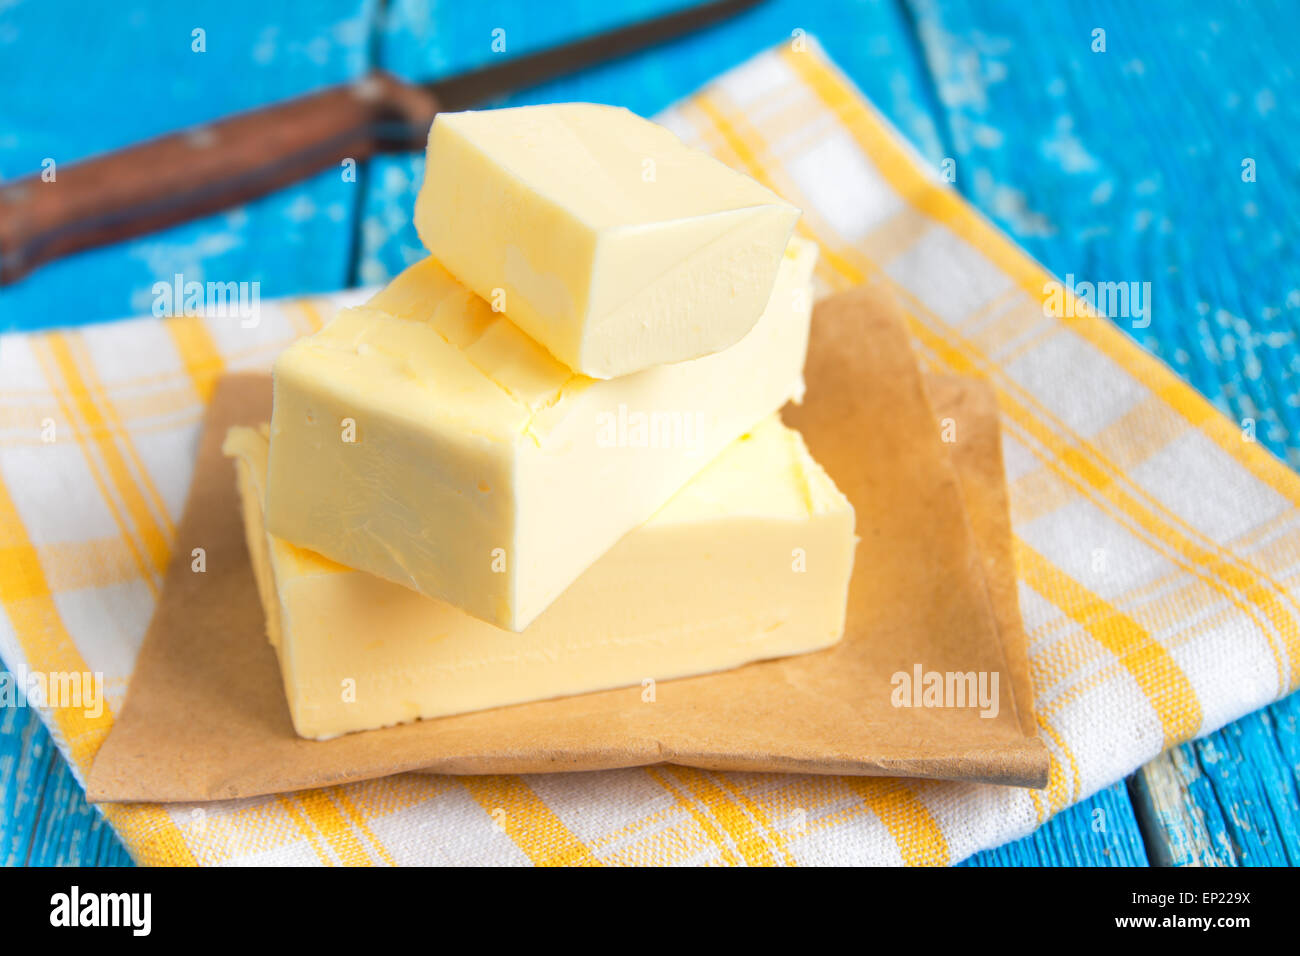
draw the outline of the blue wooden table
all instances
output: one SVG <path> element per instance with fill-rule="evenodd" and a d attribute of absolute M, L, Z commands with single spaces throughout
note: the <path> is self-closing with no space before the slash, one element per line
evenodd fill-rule
<path fill-rule="evenodd" d="M 1151 325 L 1133 334 L 1235 419 L 1255 418 L 1261 442 L 1300 466 L 1300 235 L 1300 85 L 1290 40 L 1300 32 L 1300 3 L 1169 0 L 1024 3 L 1020 0 L 771 0 L 736 20 L 696 37 L 512 97 L 512 103 L 581 99 L 617 103 L 649 115 L 797 28 L 815 34 L 838 63 L 933 163 L 956 158 L 961 191 L 1055 273 L 1151 282 Z M 183 126 L 356 77 L 376 65 L 415 79 L 448 75 L 489 61 L 494 31 L 503 30 L 509 56 L 684 5 L 683 0 L 574 0 L 444 3 L 433 0 L 331 0 L 299 5 L 248 2 L 84 4 L 73 0 L 10 0 L 0 10 L 0 180 Z M 0 331 L 95 322 L 148 311 L 157 275 L 261 281 L 265 297 L 381 281 L 422 254 L 407 215 L 421 176 L 417 156 L 373 161 L 354 185 L 331 172 L 239 209 L 52 265 L 0 294 Z M 1144 865 L 1148 863 L 1293 864 L 1300 862 L 1299 705 L 1296 696 L 1161 757 L 1130 779 L 1063 813 L 1030 838 L 977 856 L 970 863 Z M 130 859 L 90 807 L 32 711 L 0 710 L 0 862 L 126 865 Z M 1242 180 L 1247 159 L 1256 178 Z"/>

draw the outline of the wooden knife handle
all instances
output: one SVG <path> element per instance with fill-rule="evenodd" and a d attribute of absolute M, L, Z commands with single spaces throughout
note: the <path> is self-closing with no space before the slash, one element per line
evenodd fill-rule
<path fill-rule="evenodd" d="M 356 83 L 335 87 L 56 169 L 52 182 L 37 174 L 0 186 L 0 284 L 13 282 L 39 264 L 84 249 L 125 239 L 240 204 L 295 182 L 350 158 L 360 162 L 384 150 L 421 149 L 439 105 L 432 92 L 378 71 Z"/>

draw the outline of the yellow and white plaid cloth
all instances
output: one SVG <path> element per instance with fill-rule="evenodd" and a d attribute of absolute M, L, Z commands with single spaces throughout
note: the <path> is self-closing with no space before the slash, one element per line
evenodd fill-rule
<path fill-rule="evenodd" d="M 935 369 L 983 375 L 996 387 L 1001 404 L 1018 570 L 1042 737 L 1052 753 L 1050 786 L 1042 792 L 960 783 L 707 772 L 673 767 L 530 777 L 458 778 L 410 774 L 329 789 L 216 804 L 106 806 L 106 815 L 138 862 L 154 864 L 405 864 L 949 863 L 1021 835 L 1176 743 L 1210 731 L 1295 689 L 1300 661 L 1300 480 L 1101 317 L 1053 318 L 1043 307 L 1048 274 L 936 177 L 815 46 L 777 49 L 744 64 L 662 117 L 664 123 L 803 207 L 802 231 L 821 242 L 826 291 L 882 275 L 899 294 L 923 361 Z M 267 305 L 255 330 L 228 319 L 145 319 L 63 333 L 0 337 L 0 654 L 14 673 L 103 671 L 110 708 L 95 720 L 72 708 L 42 712 L 73 770 L 84 775 L 119 706 L 158 593 L 190 477 L 200 417 L 217 376 L 227 368 L 263 368 L 293 338 L 314 329 L 352 294 Z"/>

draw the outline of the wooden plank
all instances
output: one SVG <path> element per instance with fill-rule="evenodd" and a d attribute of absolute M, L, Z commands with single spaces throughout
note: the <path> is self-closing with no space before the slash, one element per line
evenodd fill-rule
<path fill-rule="evenodd" d="M 155 4 L 128 13 L 116 4 L 76 4 L 60 14 L 48 4 L 9 5 L 3 12 L 4 52 L 0 57 L 0 89 L 5 89 L 4 122 L 0 135 L 0 178 L 11 179 L 38 170 L 46 157 L 64 165 L 86 155 L 359 76 L 366 69 L 374 0 L 329 0 L 280 8 L 272 19 L 257 5 L 236 0 L 195 11 L 184 4 Z M 353 238 L 350 224 L 359 186 L 328 172 L 247 206 L 51 264 L 16 285 L 0 288 L 0 332 L 84 323 L 149 313 L 154 303 L 153 285 L 180 273 L 188 280 L 258 282 L 261 297 L 337 289 L 348 280 Z M 195 29 L 205 30 L 203 52 L 193 51 Z"/>
<path fill-rule="evenodd" d="M 1116 324 L 1168 363 L 1235 420 L 1254 419 L 1261 442 L 1300 465 L 1300 350 L 1300 260 L 1281 251 L 1296 244 L 1300 205 L 1291 132 L 1300 127 L 1300 99 L 1289 39 L 1300 27 L 1300 6 L 1276 0 L 1228 7 L 1159 0 L 1136 4 L 1110 0 L 1086 4 L 1031 4 L 954 0 L 944 3 L 908 2 L 944 114 L 938 127 L 957 169 L 956 186 L 1053 272 L 1083 280 L 1150 282 L 1150 325 L 1120 317 Z M 1243 182 L 1243 160 L 1255 161 L 1256 181 Z M 1105 51 L 1094 52 L 1094 30 L 1104 30 Z"/>
<path fill-rule="evenodd" d="M 618 102 L 648 115 L 692 91 L 724 70 L 789 36 L 796 27 L 817 35 L 835 59 L 931 160 L 937 163 L 946 153 L 936 131 L 932 89 L 905 11 L 890 0 L 875 0 L 834 10 L 787 1 L 767 3 L 737 21 L 654 54 L 635 57 L 509 99 L 510 104 L 572 99 Z M 490 52 L 484 35 L 488 22 L 470 7 L 430 8 L 412 1 L 389 5 L 375 46 L 385 67 L 415 78 L 432 78 L 482 61 Z M 361 251 L 352 277 L 364 283 L 380 282 L 423 254 L 408 220 L 423 169 L 420 156 L 386 157 L 362 173 L 363 215 L 356 227 Z M 588 0 L 568 0 L 548 6 L 546 18 L 538 18 L 523 1 L 495 7 L 490 26 L 506 29 L 508 51 L 520 52 L 514 40 L 530 45 L 553 42 L 613 24 L 629 14 L 671 8 L 676 2 L 646 0 L 634 9 Z M 1044 847 L 1034 859 L 1119 858 L 1135 830 L 1122 840 L 1119 831 L 1130 816 L 1120 796 L 1107 792 L 1018 846 Z M 76 297 L 77 309 L 61 308 L 62 321 L 87 320 L 125 311 L 97 303 L 96 294 L 87 294 L 84 277 L 93 272 L 82 257 L 62 277 L 70 283 L 67 302 Z M 54 785 L 43 792 L 54 819 L 86 820 L 88 811 L 78 789 Z M 1099 808 L 1109 816 L 1113 843 L 1092 830 L 1073 856 L 1063 849 L 1077 838 L 1073 817 L 1083 819 Z M 255 241 L 261 226 L 274 244 L 277 218 L 290 206 L 279 206 L 239 225 L 238 248 Z M 51 307 L 28 316 L 26 305 L 0 291 L 0 329 L 7 320 L 38 328 Z M 317 288 L 317 263 L 290 261 L 283 291 Z M 221 240 L 194 248 L 194 258 L 213 276 L 226 268 Z M 80 833 L 72 826 L 63 856 L 54 850 L 41 859 L 65 862 L 88 851 L 77 849 Z M 280 47 L 302 48 L 294 25 L 284 24 L 269 40 Z M 121 850 L 110 843 L 99 851 L 104 862 L 120 859 Z M 57 828 L 42 821 L 14 832 L 36 834 Z M 284 256 L 271 248 L 257 252 L 284 269 Z M 61 280 L 58 273 L 44 272 L 38 282 L 43 290 Z M 327 254 L 321 274 L 333 274 L 334 260 Z M 18 792 L 7 783 L 0 787 L 0 796 Z M 122 302 L 120 290 L 107 295 L 110 302 Z M 105 62 L 103 74 L 112 76 L 117 68 Z M 1029 850 L 1007 850 L 1030 860 Z M 242 4 L 235 2 L 228 7 L 236 17 Z M 72 779 L 58 760 L 54 769 Z M 104 273 L 116 267 L 111 260 L 100 268 Z M 168 248 L 178 240 L 164 236 Z M 1124 859 L 1138 859 L 1126 849 Z"/>
<path fill-rule="evenodd" d="M 1132 804 L 1122 781 L 1105 789 L 1090 798 L 1063 811 L 1028 837 L 975 855 L 960 865 L 969 866 L 1147 866 L 1148 861 Z"/>
<path fill-rule="evenodd" d="M 29 707 L 6 707 L 0 710 L 0 865 L 50 865 L 131 866 L 131 859 L 110 827 L 96 811 L 86 803 L 83 792 L 36 713 Z"/>
<path fill-rule="evenodd" d="M 1119 316 L 1116 324 L 1166 361 L 1236 421 L 1254 420 L 1259 440 L 1294 464 L 1300 463 L 1300 262 L 1277 254 L 1284 244 L 1295 245 L 1300 202 L 1291 137 L 1300 114 L 1287 40 L 1300 26 L 1300 9 L 1289 3 L 1261 3 L 1225 9 L 1165 0 L 1136 4 L 992 4 L 978 0 L 953 0 L 944 4 L 909 3 L 943 111 L 938 127 L 957 164 L 957 187 L 1053 271 L 1086 280 L 1150 282 L 1150 326 Z M 1281 864 L 1296 861 L 1296 697 L 1162 757 L 1137 774 L 1133 787 L 1153 864 Z M 1248 157 L 1269 174 L 1244 183 L 1241 164 Z M 1094 51 L 1094 30 L 1105 30 L 1105 51 Z"/>
<path fill-rule="evenodd" d="M 1293 695 L 1267 709 L 1249 716 L 1204 739 L 1170 751 L 1143 768 L 1134 780 L 1133 794 L 1154 860 L 1161 865 L 1241 865 L 1296 866 L 1300 859 L 1300 805 L 1297 801 L 1297 720 L 1300 715 L 1300 696 Z"/>
<path fill-rule="evenodd" d="M 6 91 L 0 142 L 0 178 L 15 178 L 39 168 L 47 156 L 59 164 L 155 134 L 354 78 L 366 70 L 376 0 L 330 0 L 278 10 L 271 19 L 260 6 L 234 0 L 196 12 L 180 3 L 126 12 L 116 5 L 9 5 L 0 16 L 0 87 Z M 153 284 L 179 274 L 199 281 L 257 281 L 264 297 L 341 287 L 349 278 L 358 185 L 327 173 L 248 206 L 135 241 L 93 251 L 42 269 L 21 284 L 0 289 L 0 332 L 81 324 L 151 311 Z M 125 865 L 131 862 L 114 835 L 91 807 L 33 711 L 7 708 L 0 712 L 0 862 L 46 865 Z M 206 30 L 204 52 L 194 51 L 194 28 Z"/>
<path fill-rule="evenodd" d="M 649 114 L 798 27 L 818 35 L 831 54 L 932 162 L 956 158 L 959 188 L 1052 269 L 1084 278 L 1145 279 L 1153 284 L 1152 326 L 1129 331 L 1237 418 L 1257 417 L 1262 441 L 1300 461 L 1296 330 L 1300 317 L 1300 266 L 1276 252 L 1294 237 L 1300 211 L 1284 130 L 1300 127 L 1285 38 L 1293 33 L 1300 9 L 1280 3 L 1209 14 L 1169 0 L 1140 5 L 899 4 L 885 0 L 826 8 L 779 0 L 709 34 L 653 56 L 636 57 L 510 100 L 587 99 L 619 102 Z M 0 138 L 0 175 L 19 175 L 50 153 L 64 159 L 208 116 L 354 76 L 367 66 L 374 3 L 342 0 L 278 14 L 279 26 L 235 0 L 209 14 L 207 60 L 187 52 L 191 14 L 169 8 L 127 25 L 149 37 L 151 57 L 126 67 L 127 46 L 102 41 L 119 27 L 117 10 L 82 11 L 45 44 L 75 69 L 43 72 L 39 97 L 7 106 L 7 136 Z M 239 212 L 51 267 L 17 290 L 0 291 L 0 329 L 83 322 L 138 311 L 153 280 L 175 269 L 204 278 L 263 279 L 263 295 L 336 287 L 349 276 L 378 282 L 421 254 L 408 220 L 421 169 L 418 157 L 396 157 L 374 164 L 357 189 L 328 175 Z M 1134 783 L 1134 793 L 1156 793 L 1145 813 L 1186 820 L 1187 834 L 1165 834 L 1153 863 L 1195 858 L 1197 819 L 1221 862 L 1295 861 L 1295 784 L 1300 755 L 1294 696 L 1268 711 L 1268 724 L 1243 722 L 1154 765 Z M 6 712 L 0 723 L 0 852 L 38 862 L 122 861 L 117 849 L 29 712 Z M 495 7 L 489 22 L 470 7 L 433 8 L 404 0 L 392 3 L 375 44 L 386 66 L 414 76 L 439 76 L 485 58 L 484 27 L 505 28 L 509 53 L 608 25 L 625 15 L 620 6 L 583 0 L 551 4 L 540 18 L 520 2 Z M 974 863 L 1144 862 L 1129 795 L 1118 785 L 1065 812 L 1030 838 L 977 857 Z M 5 20 L 38 50 L 47 19 L 19 6 Z M 0 82 L 7 90 L 34 90 L 23 78 L 33 65 L 19 56 L 0 59 Z M 1238 154 L 1250 152 L 1262 171 L 1256 184 L 1241 183 Z M 1107 53 L 1091 53 L 1091 30 L 1107 29 Z M 351 231 L 357 206 L 360 256 L 351 268 Z M 1210 63 L 1219 82 L 1190 84 Z M 632 15 L 677 4 L 643 0 Z M 90 76 L 114 76 L 117 87 L 87 81 Z"/>
<path fill-rule="evenodd" d="M 1191 747 L 1179 747 L 1167 752 L 1148 764 L 1131 780 L 1130 790 L 1153 866 L 1235 866 L 1238 861 L 1224 824 L 1222 813 L 1196 760 Z"/>

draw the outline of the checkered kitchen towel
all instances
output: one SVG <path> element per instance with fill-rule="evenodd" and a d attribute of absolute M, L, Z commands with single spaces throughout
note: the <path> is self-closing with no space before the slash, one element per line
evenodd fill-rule
<path fill-rule="evenodd" d="M 947 863 L 1021 835 L 1171 746 L 1220 726 L 1295 689 L 1300 665 L 1300 480 L 1102 318 L 1054 317 L 1043 310 L 1048 274 L 935 177 L 819 50 L 786 48 L 760 55 L 661 117 L 665 123 L 803 207 L 802 231 L 823 245 L 821 280 L 828 291 L 882 275 L 901 297 L 923 361 L 936 369 L 981 374 L 997 388 L 1002 409 L 1016 549 L 1041 734 L 1052 754 L 1050 786 L 1042 792 L 960 783 L 723 773 L 664 767 L 587 774 L 481 778 L 401 776 L 323 790 L 199 806 L 108 806 L 104 811 L 137 860 L 146 863 Z M 103 671 L 110 708 L 95 719 L 69 708 L 42 713 L 74 770 L 84 774 L 120 705 L 162 578 L 190 474 L 201 411 L 222 369 L 264 367 L 288 341 L 318 325 L 352 294 L 271 305 L 253 331 L 226 320 L 141 320 L 72 332 L 0 337 L 0 654 L 14 672 Z M 41 441 L 50 423 L 76 438 Z"/>

